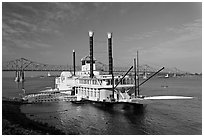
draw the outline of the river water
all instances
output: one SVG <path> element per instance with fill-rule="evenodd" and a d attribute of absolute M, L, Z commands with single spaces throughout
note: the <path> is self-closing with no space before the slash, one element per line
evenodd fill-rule
<path fill-rule="evenodd" d="M 73 104 L 70 102 L 62 102 L 38 104 L 27 104 L 21 106 L 21 111 L 26 114 L 28 118 L 47 123 L 60 129 L 67 134 L 98 135 L 144 135 L 148 134 L 153 135 L 198 135 L 202 134 L 202 77 L 184 77 L 182 78 L 170 78 L 166 79 L 160 78 L 154 78 L 141 87 L 141 94 L 146 95 L 163 95 L 186 96 L 190 96 L 195 98 L 188 100 L 156 100 L 152 101 L 139 110 L 114 109 L 110 108 L 99 107 L 92 104 Z M 41 77 L 26 78 L 24 85 L 15 83 L 13 78 L 7 78 L 3 77 L 2 84 L 2 93 L 3 97 L 15 97 L 23 94 L 21 89 L 23 86 L 27 93 L 34 93 L 46 88 L 50 87 L 54 88 L 54 77 L 49 77 L 39 78 Z"/>

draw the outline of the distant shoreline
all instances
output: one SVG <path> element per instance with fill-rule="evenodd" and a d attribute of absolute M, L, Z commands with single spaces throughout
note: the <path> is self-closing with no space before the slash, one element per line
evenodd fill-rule
<path fill-rule="evenodd" d="M 31 120 L 32 119 L 27 118 L 25 114 L 21 112 L 20 107 L 22 105 L 21 101 L 19 101 L 8 99 L 3 98 L 2 103 L 2 135 L 62 135 L 66 134 L 62 131 L 52 126 L 50 126 L 46 123 L 43 123 Z"/>

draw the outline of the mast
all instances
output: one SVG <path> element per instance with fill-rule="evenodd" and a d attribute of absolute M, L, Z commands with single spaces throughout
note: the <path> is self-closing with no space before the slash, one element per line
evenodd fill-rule
<path fill-rule="evenodd" d="M 114 100 L 114 81 L 113 68 L 112 70 L 112 96 Z M 113 59 L 112 57 L 112 61 L 113 63 Z"/>
<path fill-rule="evenodd" d="M 138 84 L 137 91 L 138 91 L 137 96 L 139 96 L 139 63 L 138 50 L 137 52 L 137 79 L 138 77 L 137 82 L 137 86 Z"/>
<path fill-rule="evenodd" d="M 135 86 L 135 98 L 137 95 L 137 84 L 136 79 L 137 75 L 136 66 L 136 59 L 134 57 L 134 75 L 135 73 L 134 78 L 134 80 L 135 84 L 134 82 Z"/>
<path fill-rule="evenodd" d="M 74 75 L 75 77 L 75 51 L 73 49 L 73 63 Z"/>

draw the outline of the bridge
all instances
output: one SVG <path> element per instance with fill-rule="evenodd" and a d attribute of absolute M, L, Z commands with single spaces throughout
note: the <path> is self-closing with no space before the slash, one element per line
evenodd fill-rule
<path fill-rule="evenodd" d="M 24 58 L 20 58 L 20 59 L 13 60 L 11 61 L 3 62 L 2 65 L 2 70 L 5 71 L 21 71 L 19 70 L 28 71 L 71 71 L 72 67 L 73 66 L 59 65 L 53 65 L 40 63 L 29 60 Z"/>
<path fill-rule="evenodd" d="M 24 81 L 24 75 L 25 71 L 73 71 L 73 67 L 70 65 L 55 65 L 45 64 L 29 60 L 24 58 L 22 58 L 18 59 L 4 62 L 2 64 L 2 71 L 16 71 L 16 81 Z M 142 65 L 144 66 L 140 66 L 139 69 L 140 73 L 144 73 L 144 71 L 147 73 L 153 73 L 157 71 L 158 70 L 147 65 Z M 101 63 L 97 63 L 99 64 L 96 64 L 96 69 L 101 71 L 103 73 L 107 73 L 108 71 L 108 66 Z M 114 68 L 114 73 L 122 73 L 127 71 L 128 69 L 129 68 L 115 67 Z M 76 70 L 80 70 L 80 67 L 78 66 L 76 66 Z M 166 73 L 170 73 L 171 72 L 167 72 L 163 71 Z M 132 73 L 134 72 L 132 71 L 131 71 Z"/>
<path fill-rule="evenodd" d="M 73 66 L 69 65 L 55 65 L 45 64 L 37 62 L 32 61 L 24 58 L 22 58 L 18 59 L 4 62 L 2 64 L 2 70 L 5 71 L 73 71 Z M 108 66 L 103 64 L 103 67 L 101 64 L 103 63 L 96 63 L 96 69 L 104 72 L 108 72 Z M 116 67 L 114 67 L 114 72 L 124 72 L 128 70 L 128 68 Z M 155 72 L 158 70 L 149 67 L 149 69 L 147 65 L 146 67 L 145 65 L 147 72 Z M 80 66 L 76 66 L 76 70 L 81 70 Z M 140 69 L 141 71 L 145 71 L 141 68 Z"/>
<path fill-rule="evenodd" d="M 53 65 L 40 63 L 23 58 L 18 59 L 4 62 L 2 64 L 2 71 L 16 71 L 16 77 L 15 81 L 19 82 L 20 81 L 24 81 L 24 75 L 25 71 L 72 71 L 71 68 L 72 70 L 71 66 L 61 65 Z"/>

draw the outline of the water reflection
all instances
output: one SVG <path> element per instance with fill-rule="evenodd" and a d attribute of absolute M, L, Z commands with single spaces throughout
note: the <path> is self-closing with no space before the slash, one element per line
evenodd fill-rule
<path fill-rule="evenodd" d="M 145 117 L 146 113 L 145 106 L 139 109 L 135 110 L 131 107 L 130 108 L 118 106 L 106 107 L 100 107 L 93 104 L 73 104 L 69 102 L 57 102 L 59 103 L 37 104 L 24 105 L 21 110 L 28 115 L 32 114 L 32 118 L 39 121 L 48 123 L 62 130 L 67 134 L 71 134 L 98 135 L 115 135 L 122 134 L 120 135 L 127 134 L 148 134 L 144 131 L 146 131 L 144 123 L 145 123 Z"/>
<path fill-rule="evenodd" d="M 103 121 L 105 121 L 105 125 L 107 126 L 102 127 L 106 129 L 106 132 L 102 134 L 113 134 L 111 135 L 118 134 L 147 134 L 144 123 L 145 123 L 146 106 L 138 106 L 127 104 L 129 105 L 121 104 L 116 104 L 109 106 L 101 106 L 93 104 L 92 106 L 94 106 L 96 112 L 100 112 L 100 113 L 102 116 Z"/>
<path fill-rule="evenodd" d="M 24 97 L 22 96 L 26 95 L 25 85 L 24 81 L 22 82 L 15 82 L 16 84 L 16 89 L 18 89 L 19 93 L 19 97 Z"/>
<path fill-rule="evenodd" d="M 166 101 L 149 104 L 141 109 L 131 109 L 131 107 L 116 107 L 112 106 L 106 107 L 98 106 L 95 104 L 73 104 L 69 102 L 47 103 L 41 104 L 37 104 L 25 105 L 23 108 L 23 112 L 26 112 L 29 117 L 35 120 L 38 120 L 52 125 L 66 132 L 66 134 L 79 134 L 88 135 L 93 134 L 102 135 L 133 134 L 137 134 L 141 135 L 146 134 L 185 134 L 202 134 L 202 121 L 201 123 L 202 115 L 202 96 L 201 92 L 202 86 L 201 79 L 196 81 L 193 79 L 168 79 L 172 81 L 168 89 L 169 91 L 171 88 L 171 92 L 166 92 L 166 89 L 161 88 L 161 84 L 160 79 L 156 79 L 143 87 L 143 93 L 146 95 L 180 95 L 200 97 L 196 100 L 182 102 L 180 101 Z M 35 92 L 43 87 L 50 86 L 53 81 L 51 78 L 47 79 L 33 78 L 33 79 L 25 81 L 25 83 L 15 83 L 17 85 L 13 85 L 14 81 L 3 81 L 4 91 L 4 95 L 15 95 L 22 92 L 22 88 L 23 86 L 27 93 Z M 19 91 L 14 93 L 13 91 L 16 91 L 14 87 L 19 84 Z M 25 84 L 26 88 L 25 86 L 21 84 Z"/>

